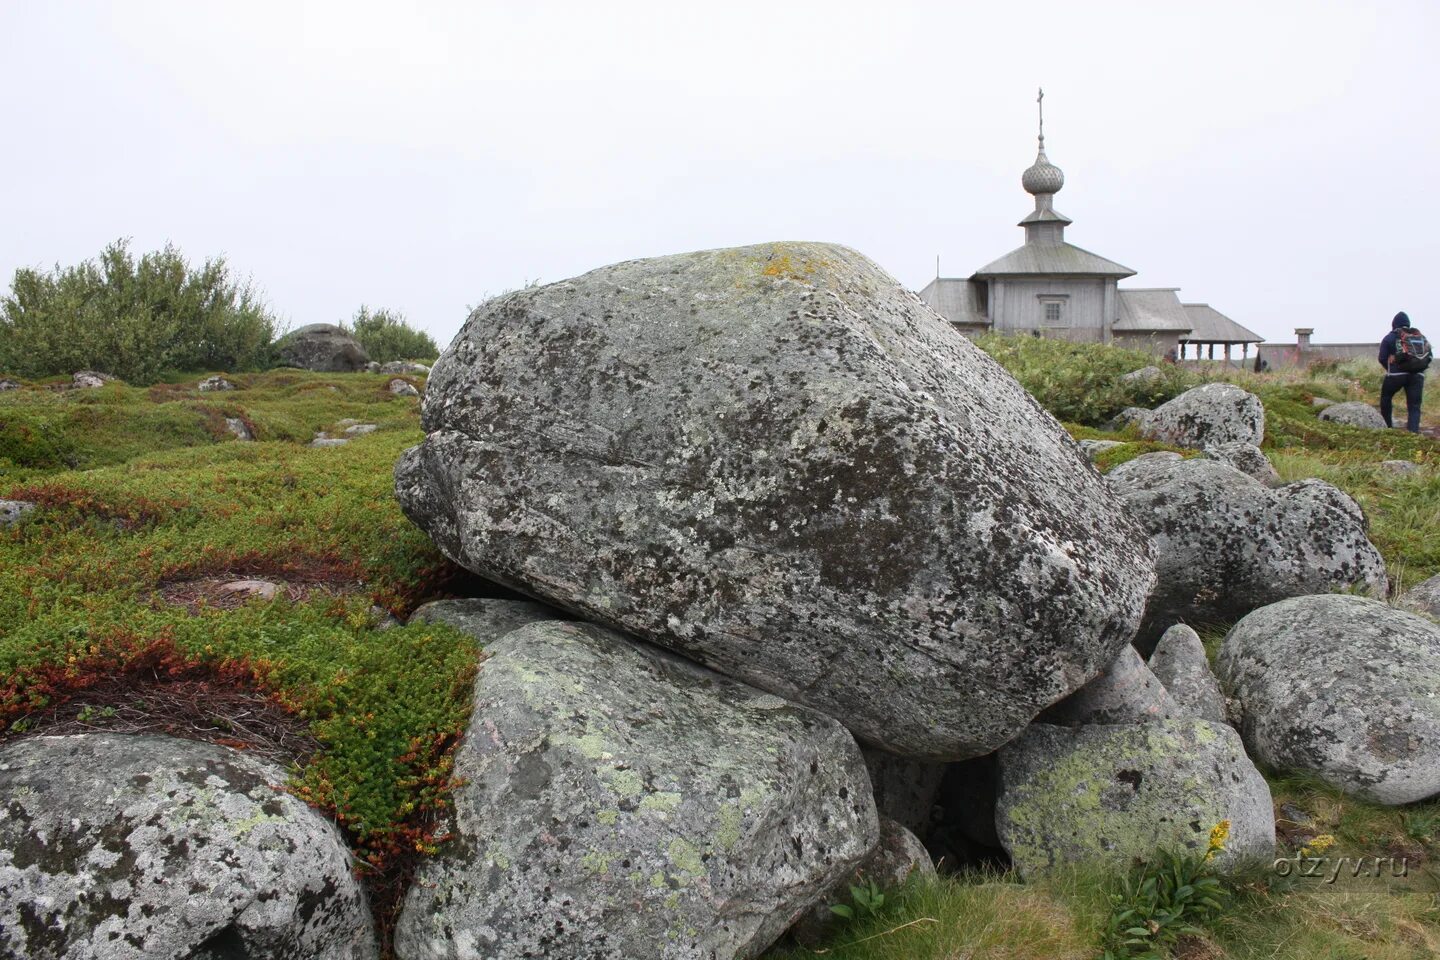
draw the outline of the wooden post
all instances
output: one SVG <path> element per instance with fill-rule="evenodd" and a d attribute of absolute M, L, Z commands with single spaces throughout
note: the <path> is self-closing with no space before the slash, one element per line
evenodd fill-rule
<path fill-rule="evenodd" d="M 1208 346 L 1208 359 L 1212 361 L 1215 359 L 1215 344 L 1211 342 Z"/>

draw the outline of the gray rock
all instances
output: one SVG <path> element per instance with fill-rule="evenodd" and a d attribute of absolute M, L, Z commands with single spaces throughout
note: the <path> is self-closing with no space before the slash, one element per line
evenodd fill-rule
<path fill-rule="evenodd" d="M 19 382 L 13 379 L 0 377 L 0 392 L 20 389 L 21 385 Z"/>
<path fill-rule="evenodd" d="M 92 389 L 99 388 L 110 382 L 118 382 L 116 378 L 101 372 L 90 370 L 76 371 L 72 377 L 72 388 L 81 389 Z"/>
<path fill-rule="evenodd" d="M 246 442 L 255 440 L 254 435 L 245 421 L 239 418 L 225 418 L 227 428 L 238 440 Z"/>
<path fill-rule="evenodd" d="M 1178 715 L 1181 711 L 1164 686 L 1154 675 L 1134 647 L 1127 645 L 1100 674 L 1075 693 L 1051 707 L 1040 716 L 1044 723 L 1067 726 L 1148 722 Z"/>
<path fill-rule="evenodd" d="M 872 748 L 862 748 L 878 812 L 882 818 L 891 819 L 922 838 L 928 834 L 941 782 L 945 774 L 945 765 L 901 757 Z"/>
<path fill-rule="evenodd" d="M 197 386 L 200 392 L 232 391 L 236 388 L 234 384 L 226 378 L 219 376 L 212 376 L 199 381 Z"/>
<path fill-rule="evenodd" d="M 871 883 L 891 896 L 911 880 L 934 881 L 939 875 L 925 847 L 916 836 L 902 825 L 883 816 L 879 820 L 879 841 L 874 851 L 854 870 L 804 913 L 789 931 L 797 943 L 809 947 L 815 947 L 834 934 L 841 920 L 830 907 L 838 904 L 853 905 L 851 886 L 861 886 Z"/>
<path fill-rule="evenodd" d="M 1421 582 L 1408 590 L 1397 599 L 1397 606 L 1408 611 L 1434 617 L 1440 618 L 1440 574 Z M 3 523 L 3 502 L 0 502 L 0 523 Z"/>
<path fill-rule="evenodd" d="M 1311 401 L 1313 407 L 1317 409 L 1322 409 L 1334 405 L 1336 401 L 1323 397 L 1314 397 Z"/>
<path fill-rule="evenodd" d="M 1216 861 L 1223 869 L 1243 858 L 1272 858 L 1276 839 L 1269 787 L 1246 755 L 1238 734 L 1231 727 L 1185 717 L 1138 724 L 1061 727 L 1036 724 L 1000 751 L 1001 788 L 997 808 L 997 831 L 1019 874 L 1030 879 L 1062 865 L 1092 862 L 1128 864 L 1135 858 L 1150 858 L 1157 848 L 1205 850 L 1213 826 L 1230 820 L 1229 839 Z"/>
<path fill-rule="evenodd" d="M 350 335 L 338 326 L 327 324 L 311 324 L 290 332 L 275 343 L 275 350 L 280 365 L 322 372 L 354 372 L 364 370 L 369 360 L 362 346 Z"/>
<path fill-rule="evenodd" d="M 1132 425 L 1141 429 L 1149 416 L 1150 411 L 1139 407 L 1127 407 L 1115 416 L 1108 424 L 1108 429 L 1115 430 L 1120 430 Z"/>
<path fill-rule="evenodd" d="M 444 624 L 476 638 L 483 646 L 520 627 L 535 621 L 573 619 L 564 613 L 540 603 L 505 599 L 468 598 L 433 601 L 420 606 L 410 616 L 407 625 L 434 623 Z"/>
<path fill-rule="evenodd" d="M 1126 445 L 1124 441 L 1104 440 L 1094 440 L 1087 439 L 1078 441 L 1081 449 L 1092 462 L 1096 460 L 1098 455 L 1112 449 Z"/>
<path fill-rule="evenodd" d="M 372 373 L 377 373 L 381 372 L 381 363 L 372 360 L 367 362 L 364 367 L 365 372 Z"/>
<path fill-rule="evenodd" d="M 1284 772 L 1308 771 L 1343 790 L 1380 804 L 1405 804 L 1440 794 L 1440 627 L 1428 619 L 1365 598 L 1341 595 L 1319 595 L 1291 599 L 1259 609 L 1237 623 L 1226 637 L 1215 665 L 1221 683 L 1239 703 L 1241 734 L 1255 759 Z"/>
<path fill-rule="evenodd" d="M 17 524 L 36 508 L 36 504 L 28 501 L 0 499 L 0 529 Z"/>
<path fill-rule="evenodd" d="M 423 406 L 424 444 L 406 453 L 395 470 L 400 504 L 452 560 L 486 577 L 674 650 L 738 679 L 831 714 L 872 745 L 916 758 L 954 759 L 986 752 L 1011 738 L 1041 709 L 1079 687 L 1128 642 L 1152 578 L 1145 537 L 1115 504 L 1074 443 L 1002 368 L 870 261 L 845 247 L 795 242 L 632 261 L 486 302 L 432 369 Z"/>
<path fill-rule="evenodd" d="M 1142 384 L 1151 383 L 1163 378 L 1163 372 L 1159 367 L 1151 365 L 1124 374 L 1119 379 L 1120 383 Z"/>
<path fill-rule="evenodd" d="M 1157 562 L 1158 583 L 1149 600 L 1139 640 L 1148 650 L 1162 631 L 1177 622 L 1232 622 L 1254 609 L 1290 597 L 1355 587 L 1382 596 L 1388 584 L 1383 559 L 1367 537 L 1365 518 L 1357 503 L 1337 488 L 1318 480 L 1301 481 L 1273 490 L 1224 463 L 1206 459 L 1166 461 L 1143 456 L 1115 468 L 1106 477 L 1129 510 L 1152 534 Z"/>
<path fill-rule="evenodd" d="M 389 361 L 379 366 L 379 372 L 389 374 L 407 374 L 428 375 L 431 368 L 418 362 L 406 361 Z"/>
<path fill-rule="evenodd" d="M 345 427 L 343 431 L 345 435 L 353 437 L 372 433 L 378 429 L 378 425 L 367 423 L 356 423 Z"/>
<path fill-rule="evenodd" d="M 1150 412 L 1141 425 L 1141 433 L 1147 438 L 1180 446 L 1198 449 L 1239 441 L 1259 447 L 1264 437 L 1264 408 L 1258 397 L 1232 384 L 1217 382 L 1205 384 L 1187 391 Z"/>
<path fill-rule="evenodd" d="M 1365 429 L 1385 429 L 1386 425 L 1383 418 L 1377 409 L 1366 403 L 1357 401 L 1329 405 L 1318 413 L 1319 420 Z"/>
<path fill-rule="evenodd" d="M 879 829 L 863 761 L 850 735 L 832 720 L 657 651 L 649 652 L 601 626 L 552 622 L 534 622 L 491 642 L 476 682 L 473 726 L 456 755 L 453 840 L 420 866 L 397 925 L 395 951 L 400 960 L 466 956 L 505 960 L 542 956 L 614 960 L 754 957 L 875 848 Z"/>
<path fill-rule="evenodd" d="M 1252 444 L 1241 442 L 1232 442 L 1207 447 L 1201 454 L 1206 457 L 1226 463 L 1269 487 L 1277 487 L 1283 484 L 1278 472 L 1263 451 Z"/>
<path fill-rule="evenodd" d="M 1164 685 L 1173 699 L 1186 714 L 1219 724 L 1227 723 L 1226 700 L 1211 669 L 1202 641 L 1196 632 L 1185 624 L 1175 624 L 1164 633 L 1148 661 L 1151 671 Z"/>
<path fill-rule="evenodd" d="M 398 396 L 407 396 L 416 397 L 420 396 L 420 391 L 412 384 L 402 379 L 397 378 L 389 381 L 387 388 L 389 392 Z"/>
<path fill-rule="evenodd" d="M 318 448 L 338 447 L 349 442 L 350 437 L 333 437 L 323 431 L 316 435 L 307 446 Z"/>
<path fill-rule="evenodd" d="M 219 593 L 228 595 L 269 600 L 275 599 L 280 589 L 279 585 L 271 581 L 255 579 L 242 579 L 221 584 L 217 589 Z"/>
<path fill-rule="evenodd" d="M 1412 461 L 1400 460 L 1385 460 L 1380 463 L 1380 468 L 1389 472 L 1402 475 L 1409 475 L 1421 472 L 1421 465 Z"/>
<path fill-rule="evenodd" d="M 342 838 L 333 825 L 285 790 L 286 772 L 237 751 L 209 744 L 152 735 L 89 734 L 17 740 L 0 747 L 0 907 L 0 955 L 38 960 L 127 960 L 131 958 L 262 957 L 272 960 L 356 960 L 379 956 L 371 917 Z"/>

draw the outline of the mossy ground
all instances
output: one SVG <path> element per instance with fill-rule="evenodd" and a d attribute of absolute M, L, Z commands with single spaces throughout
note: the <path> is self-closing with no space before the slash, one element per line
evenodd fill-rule
<path fill-rule="evenodd" d="M 0 738 L 38 732 L 68 704 L 67 723 L 106 727 L 117 675 L 135 677 L 136 700 L 121 715 L 144 714 L 147 683 L 248 687 L 303 724 L 314 745 L 293 773 L 296 792 L 339 817 L 361 855 L 388 869 L 431 844 L 432 816 L 450 785 L 449 753 L 468 717 L 470 684 L 479 654 L 471 640 L 439 625 L 381 630 L 373 605 L 403 614 L 456 573 L 397 509 L 390 471 L 400 451 L 420 438 L 416 402 L 387 393 L 388 376 L 282 372 L 231 376 L 240 391 L 200 394 L 196 374 L 141 388 L 62 391 L 35 384 L 0 394 L 0 497 L 38 500 L 44 509 L 0 537 Z M 1414 855 L 1408 878 L 1340 877 L 1335 884 L 1258 875 L 1244 882 L 1235 905 L 1182 955 L 1198 957 L 1411 958 L 1440 953 L 1433 860 L 1440 856 L 1440 803 L 1389 811 L 1354 801 L 1313 783 L 1273 779 L 1276 801 L 1310 814 L 1309 832 L 1336 837 L 1328 856 Z M 1317 420 L 1310 398 L 1374 399 L 1379 368 L 1330 371 L 1323 376 L 1227 374 L 1267 403 L 1267 451 L 1286 480 L 1318 475 L 1359 499 L 1395 581 L 1407 585 L 1440 571 L 1440 444 L 1422 437 L 1335 427 Z M 828 955 L 842 958 L 1093 957 L 1117 877 L 1077 871 L 1023 886 L 995 874 L 953 877 L 894 896 L 884 915 L 840 930 Z M 1126 405 L 1152 406 L 1200 381 L 1196 371 L 1170 368 L 1151 386 L 1124 385 L 1118 377 L 1150 359 L 1120 350 L 1018 340 L 985 343 L 1077 436 L 1127 439 L 1098 427 Z M 167 585 L 234 574 L 321 586 L 299 599 L 199 607 L 166 601 Z M 310 449 L 303 444 L 346 418 L 379 424 L 380 429 L 338 448 Z M 237 443 L 224 427 L 228 417 L 245 419 L 260 442 Z M 1158 445 L 1133 443 L 1102 458 L 1104 469 Z M 1418 474 L 1397 476 L 1377 466 L 1385 458 L 1422 463 Z M 223 742 L 226 717 L 207 718 Z M 86 704 L 105 690 L 102 709 Z"/>

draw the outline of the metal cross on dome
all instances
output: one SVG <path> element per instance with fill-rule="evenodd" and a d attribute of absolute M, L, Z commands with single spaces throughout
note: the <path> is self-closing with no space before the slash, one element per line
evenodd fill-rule
<path fill-rule="evenodd" d="M 1039 112 L 1039 143 L 1042 150 L 1044 138 L 1043 131 L 1043 88 L 1039 88 L 1037 99 L 1037 103 Z"/>

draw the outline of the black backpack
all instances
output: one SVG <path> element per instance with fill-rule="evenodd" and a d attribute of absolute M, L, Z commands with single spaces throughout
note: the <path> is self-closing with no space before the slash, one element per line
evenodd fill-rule
<path fill-rule="evenodd" d="M 1432 358 L 1432 350 L 1427 338 L 1415 327 L 1403 327 L 1398 330 L 1395 345 L 1395 353 L 1392 369 L 1397 372 L 1415 373 L 1423 371 L 1429 366 Z"/>

